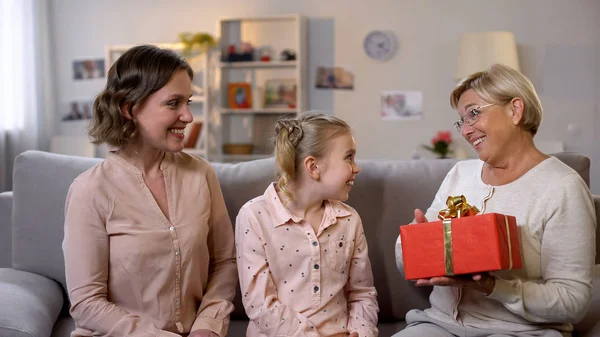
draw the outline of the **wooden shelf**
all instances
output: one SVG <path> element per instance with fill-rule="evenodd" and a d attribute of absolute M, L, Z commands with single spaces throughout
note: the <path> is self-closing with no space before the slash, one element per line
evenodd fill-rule
<path fill-rule="evenodd" d="M 261 109 L 221 109 L 221 114 L 236 114 L 240 115 L 247 114 L 251 115 L 260 114 L 293 114 L 297 113 L 297 108 L 263 108 Z"/>
<path fill-rule="evenodd" d="M 265 131 L 274 129 L 276 120 L 281 117 L 292 117 L 305 110 L 307 103 L 308 82 L 307 61 L 307 41 L 308 35 L 306 18 L 298 14 L 269 16 L 221 18 L 218 25 L 219 46 L 218 50 L 222 53 L 226 53 L 232 45 L 238 46 L 242 42 L 247 42 L 256 47 L 269 46 L 272 60 L 264 62 L 259 60 L 236 62 L 226 62 L 227 58 L 222 58 L 215 64 L 218 81 L 217 99 L 219 106 L 214 110 L 218 115 L 219 123 L 215 123 L 216 133 L 216 160 L 230 163 L 255 160 L 272 157 L 273 153 L 264 153 L 271 145 L 270 133 Z M 252 95 L 252 99 L 247 101 L 248 109 L 234 109 L 230 107 L 241 105 L 229 104 L 233 94 L 229 83 L 249 83 L 251 90 L 247 95 Z M 228 143 L 241 143 L 254 145 L 253 149 L 259 154 L 235 155 L 224 153 L 223 145 Z M 267 93 L 273 102 L 287 101 L 291 94 L 295 96 L 295 108 L 290 108 L 283 104 L 277 107 L 271 105 L 265 106 L 260 102 L 266 102 Z M 282 61 L 278 56 L 285 50 L 294 51 L 296 60 Z M 295 90 L 289 84 L 293 82 L 296 86 Z M 276 83 L 279 79 L 281 84 Z"/>
<path fill-rule="evenodd" d="M 206 151 L 205 149 L 189 148 L 185 148 L 184 147 L 183 152 L 187 153 L 191 155 L 202 156 L 206 156 Z"/>
<path fill-rule="evenodd" d="M 193 101 L 191 102 L 192 104 L 197 103 L 204 103 L 206 100 L 206 96 L 202 95 L 194 95 L 189 98 Z"/>
<path fill-rule="evenodd" d="M 277 15 L 258 17 L 221 17 L 219 22 L 226 23 L 250 22 L 265 21 L 288 21 L 299 20 L 300 16 L 296 14 L 288 14 L 284 15 Z"/>
<path fill-rule="evenodd" d="M 272 154 L 259 154 L 239 155 L 223 154 L 222 157 L 223 161 L 246 161 L 262 159 L 269 158 L 273 156 Z"/>
<path fill-rule="evenodd" d="M 247 62 L 221 62 L 219 66 L 223 69 L 257 69 L 264 68 L 262 69 L 273 68 L 295 68 L 297 64 L 296 61 L 270 61 L 266 62 L 256 61 L 251 61 Z"/>

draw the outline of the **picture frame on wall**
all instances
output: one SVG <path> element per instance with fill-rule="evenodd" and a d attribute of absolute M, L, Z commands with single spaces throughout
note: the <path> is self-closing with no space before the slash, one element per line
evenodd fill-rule
<path fill-rule="evenodd" d="M 272 79 L 265 82 L 265 93 L 264 108 L 295 108 L 297 103 L 297 87 L 296 80 L 292 79 Z"/>
<path fill-rule="evenodd" d="M 250 109 L 252 106 L 252 100 L 251 87 L 250 83 L 238 82 L 229 83 L 229 108 L 234 109 Z"/>
<path fill-rule="evenodd" d="M 83 80 L 104 78 L 105 74 L 105 59 L 85 59 L 83 60 L 76 60 L 72 61 L 73 75 L 73 80 Z"/>

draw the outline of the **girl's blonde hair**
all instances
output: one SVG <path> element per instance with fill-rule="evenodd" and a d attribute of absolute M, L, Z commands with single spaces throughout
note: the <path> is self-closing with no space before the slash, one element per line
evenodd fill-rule
<path fill-rule="evenodd" d="M 278 169 L 278 187 L 290 201 L 293 200 L 292 194 L 287 188 L 289 183 L 296 176 L 297 170 L 302 165 L 302 161 L 308 156 L 313 156 L 317 158 L 323 158 L 327 152 L 327 148 L 330 140 L 344 133 L 350 133 L 351 129 L 347 123 L 338 118 L 314 112 L 306 112 L 294 118 L 286 118 L 278 120 L 275 129 L 275 146 L 274 153 L 275 159 Z"/>
<path fill-rule="evenodd" d="M 137 128 L 134 121 L 123 116 L 122 108 L 126 107 L 132 115 L 132 110 L 135 105 L 143 104 L 146 99 L 152 94 L 164 87 L 176 72 L 181 70 L 186 71 L 189 77 L 193 80 L 193 71 L 186 61 L 170 50 L 150 45 L 142 45 L 131 48 L 118 58 L 115 64 L 109 69 L 106 87 L 96 98 L 93 105 L 93 117 L 90 124 L 89 135 L 95 145 L 105 143 L 115 147 L 121 148 L 129 146 L 137 135 Z"/>
<path fill-rule="evenodd" d="M 537 133 L 542 120 L 542 106 L 540 101 L 530 80 L 520 72 L 507 66 L 500 64 L 495 64 L 485 71 L 475 73 L 462 80 L 456 87 L 451 94 L 450 99 L 451 106 L 456 109 L 460 98 L 467 90 L 472 89 L 482 98 L 487 102 L 502 105 L 508 104 L 513 98 L 517 97 L 521 98 L 524 104 L 523 115 L 519 125 L 533 135 Z"/>

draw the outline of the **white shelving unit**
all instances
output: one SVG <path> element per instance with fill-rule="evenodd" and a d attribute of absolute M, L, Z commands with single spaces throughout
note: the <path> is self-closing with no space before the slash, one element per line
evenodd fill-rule
<path fill-rule="evenodd" d="M 193 84 L 195 88 L 200 88 L 199 92 L 194 91 L 190 108 L 194 117 L 194 122 L 202 122 L 202 125 L 199 137 L 194 148 L 184 148 L 184 152 L 209 159 L 208 136 L 211 126 L 210 111 L 213 105 L 213 101 L 209 84 L 211 72 L 210 62 L 211 58 L 211 52 L 198 55 L 192 55 L 186 59 L 194 72 L 194 79 Z M 126 51 L 136 45 L 106 45 L 105 69 L 106 73 L 118 58 Z M 180 55 L 183 50 L 183 45 L 180 43 L 148 43 L 162 48 L 171 49 Z M 186 128 L 186 132 L 189 132 L 191 125 Z"/>
<path fill-rule="evenodd" d="M 221 61 L 217 66 L 218 90 L 217 98 L 218 104 L 218 123 L 215 123 L 215 143 L 216 161 L 237 162 L 269 157 L 273 154 L 271 141 L 277 119 L 283 116 L 294 116 L 306 109 L 307 99 L 307 35 L 306 18 L 299 14 L 275 16 L 257 17 L 222 18 L 218 23 L 219 48 L 221 53 Z M 267 81 L 280 80 L 294 81 L 296 88 L 295 105 L 264 106 L 264 98 Z M 248 108 L 236 109 L 229 106 L 229 83 L 249 83 L 251 90 L 252 106 Z M 254 48 L 254 61 L 234 62 L 227 62 L 226 55 L 231 44 L 239 48 L 241 42 L 249 42 Z M 223 145 L 228 143 L 237 144 L 253 144 L 252 154 L 228 154 L 223 152 Z M 296 60 L 286 61 L 280 60 L 280 53 L 286 49 L 294 51 L 296 55 Z M 259 49 L 268 47 L 272 52 L 270 61 L 260 61 Z"/>

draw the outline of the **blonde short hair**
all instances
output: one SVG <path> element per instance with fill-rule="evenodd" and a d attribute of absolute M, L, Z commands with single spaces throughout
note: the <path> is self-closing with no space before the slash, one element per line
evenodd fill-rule
<path fill-rule="evenodd" d="M 278 121 L 275 128 L 275 142 L 274 155 L 278 170 L 278 187 L 290 201 L 293 199 L 291 194 L 287 188 L 288 184 L 296 175 L 298 167 L 301 167 L 303 159 L 310 155 L 319 158 L 324 157 L 328 150 L 329 141 L 338 136 L 344 133 L 351 133 L 351 129 L 346 122 L 336 117 L 314 112 L 306 112 L 294 118 L 283 118 Z"/>
<path fill-rule="evenodd" d="M 452 92 L 450 98 L 451 106 L 456 109 L 460 98 L 467 90 L 472 89 L 482 98 L 487 102 L 502 105 L 508 104 L 513 98 L 517 97 L 521 98 L 524 104 L 524 109 L 522 118 L 520 122 L 521 127 L 535 135 L 537 132 L 542 120 L 542 106 L 540 101 L 530 80 L 520 72 L 510 67 L 500 64 L 494 64 L 487 70 L 475 73 L 463 79 Z"/>

